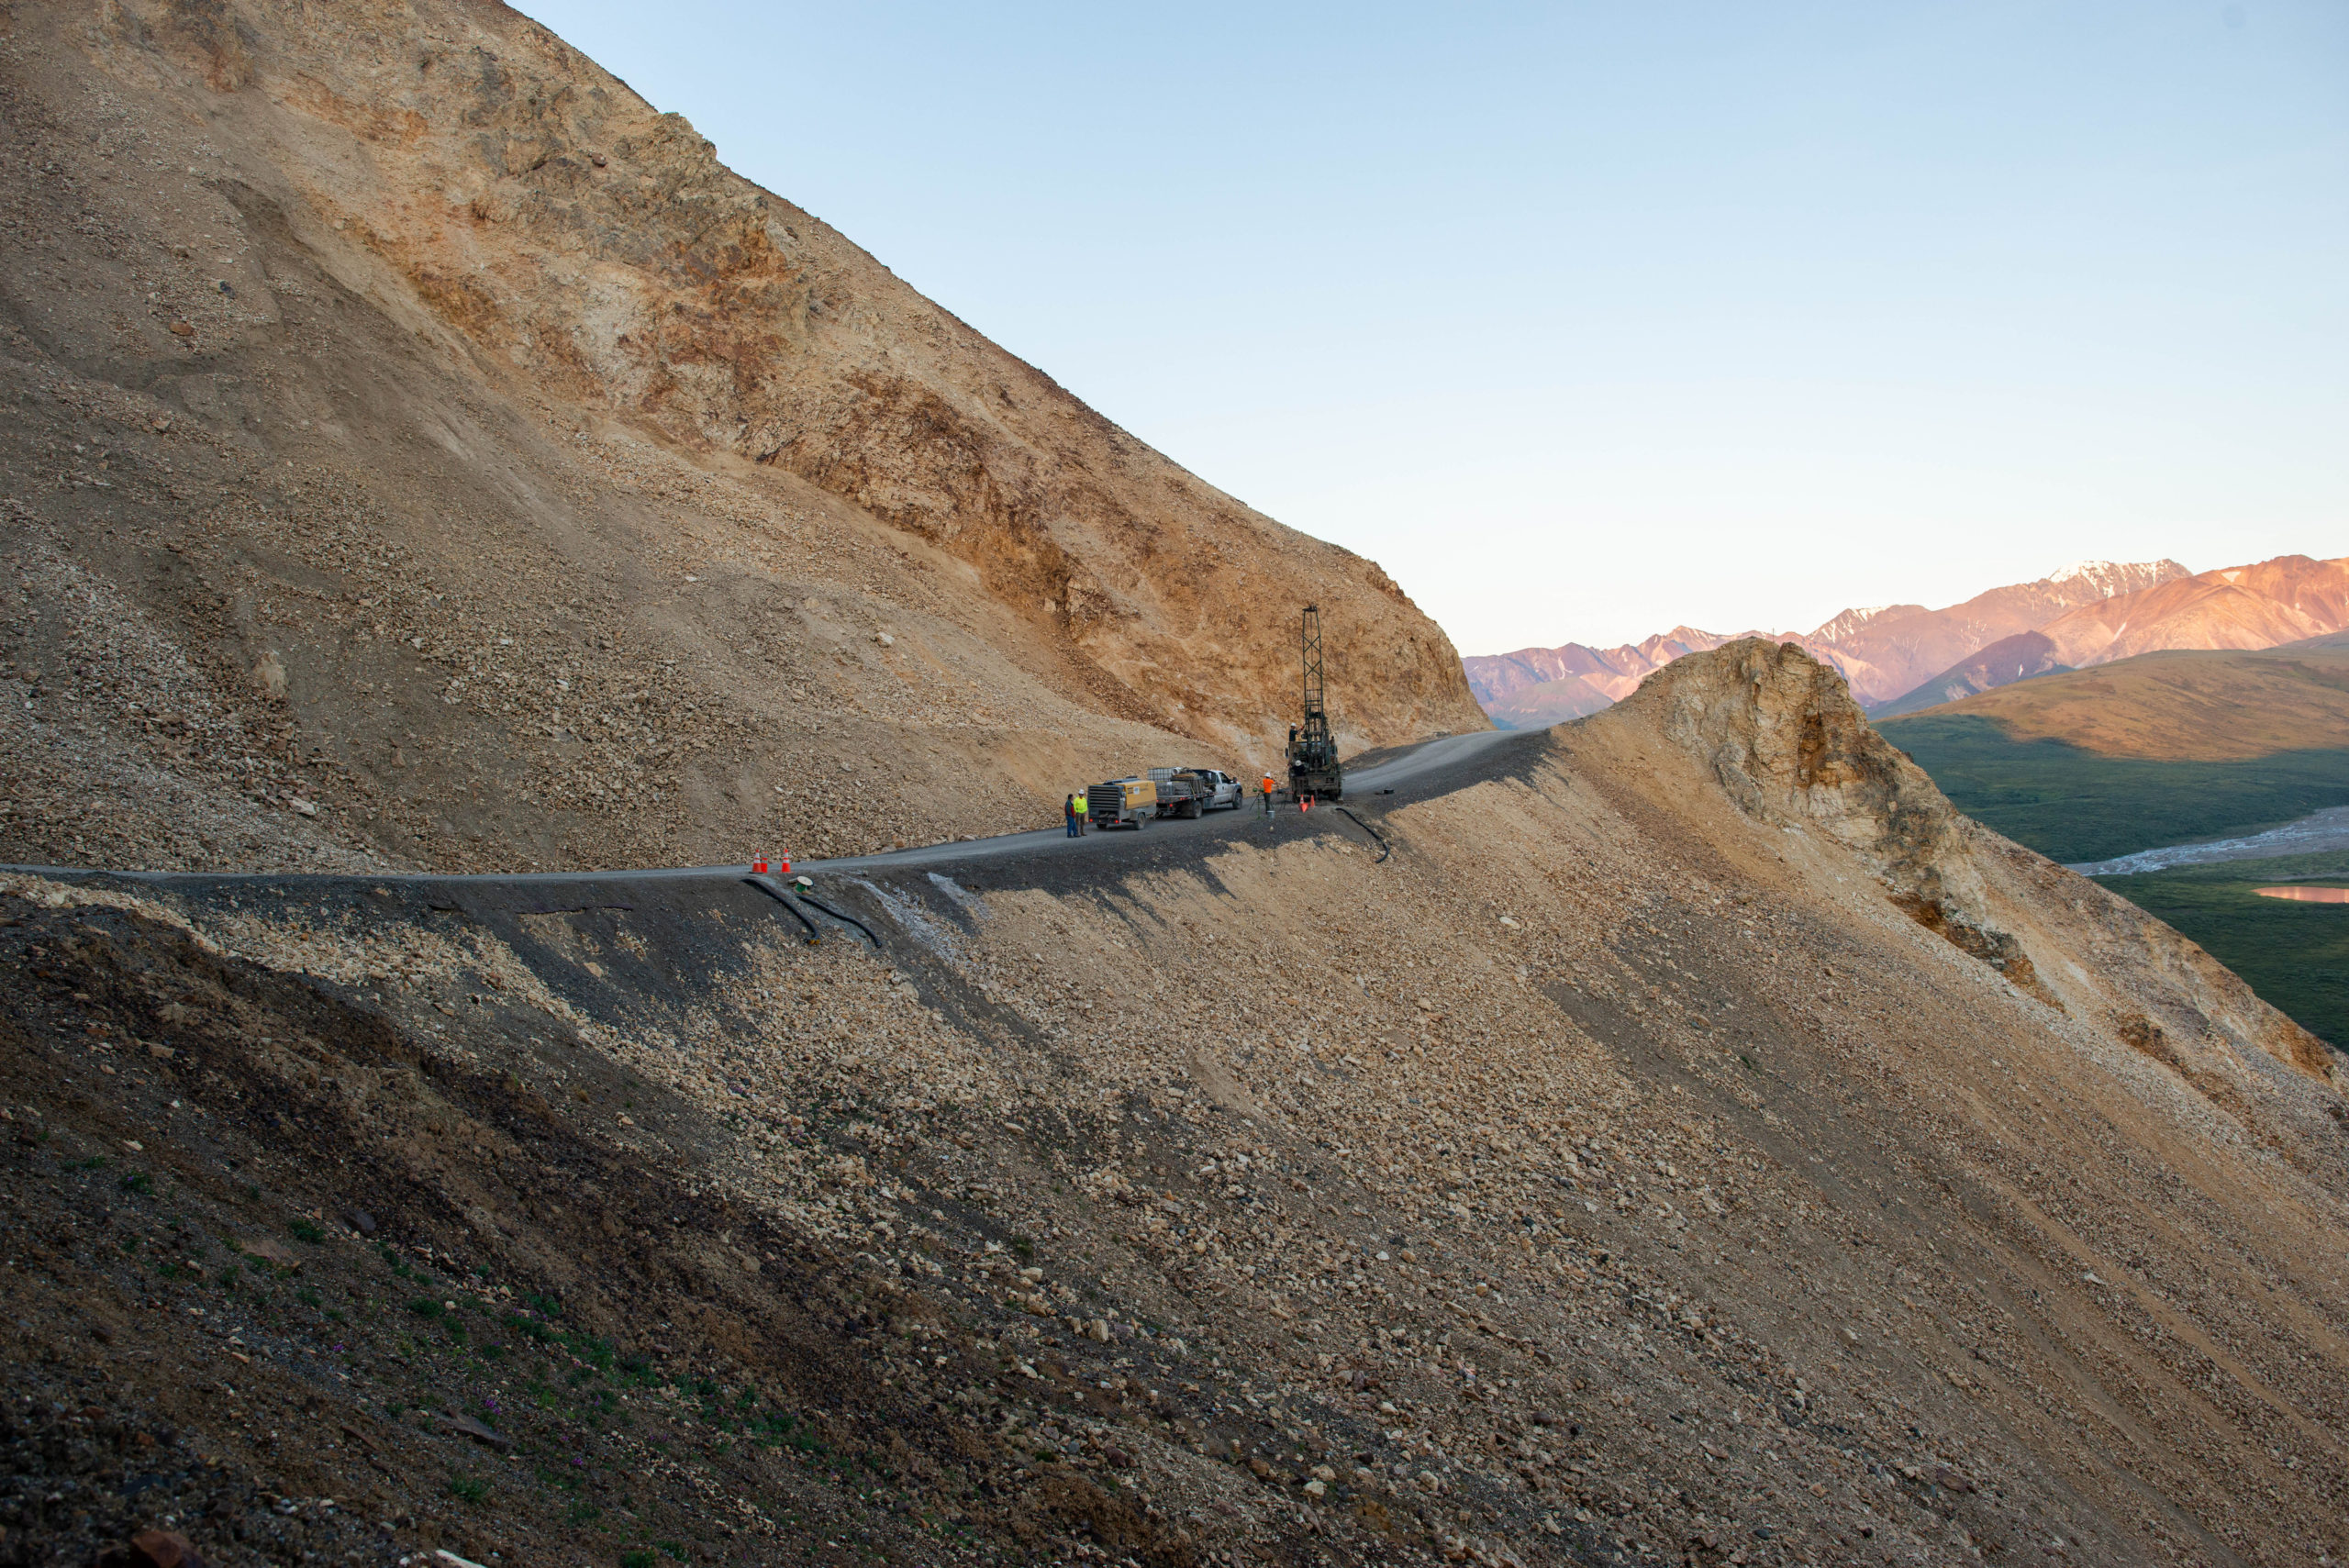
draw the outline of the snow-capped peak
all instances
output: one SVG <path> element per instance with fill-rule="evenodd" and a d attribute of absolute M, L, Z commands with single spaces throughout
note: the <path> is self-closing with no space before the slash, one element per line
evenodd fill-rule
<path fill-rule="evenodd" d="M 2118 562 L 2103 560 L 2080 560 L 2057 568 L 2044 581 L 2066 591 L 2065 598 L 2084 603 L 2087 597 L 2101 598 L 2140 590 L 2190 574 L 2188 568 L 2174 561 L 2165 559 L 2148 562 Z"/>
<path fill-rule="evenodd" d="M 1850 636 L 1869 621 L 1892 607 L 1889 604 L 1872 606 L 1859 606 L 1847 608 L 1815 629 L 1810 636 L 1822 641 L 1832 642 Z"/>

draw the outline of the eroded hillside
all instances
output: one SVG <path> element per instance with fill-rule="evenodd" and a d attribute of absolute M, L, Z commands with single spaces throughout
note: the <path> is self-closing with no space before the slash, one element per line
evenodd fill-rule
<path fill-rule="evenodd" d="M 1447 640 L 1374 564 L 1281 527 L 1186 473 L 929 302 L 821 222 L 727 171 L 708 144 L 525 17 L 498 7 L 134 4 L 11 6 L 0 51 L 0 478 L 8 573 L 0 656 L 28 701 L 0 705 L 7 779 L 0 860 L 157 865 L 506 867 L 736 860 L 761 847 L 816 854 L 1031 825 L 1074 784 L 1152 764 L 1265 762 L 1294 716 L 1296 611 L 1323 606 L 1334 719 L 1349 750 L 1483 726 Z"/>
<path fill-rule="evenodd" d="M 1485 766 L 1332 813 L 818 882 L 819 904 L 793 908 L 734 882 L 6 884 L 5 1098 L 11 1121 L 14 1541 L 74 1549 L 168 1518 L 209 1555 L 381 1561 L 443 1546 L 473 1560 L 903 1561 L 2303 1563 L 2342 1554 L 2349 1351 L 2335 1307 L 2349 1279 L 2349 1138 L 2333 1056 L 2142 912 L 1959 817 L 1801 652 L 1751 641 L 1679 662 L 1607 715 L 1490 751 Z"/>

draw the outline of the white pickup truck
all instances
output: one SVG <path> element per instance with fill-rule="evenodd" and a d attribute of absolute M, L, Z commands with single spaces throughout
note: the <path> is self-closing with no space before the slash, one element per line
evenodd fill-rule
<path fill-rule="evenodd" d="M 1196 797 L 1184 802 L 1183 815 L 1195 817 L 1219 807 L 1239 808 L 1244 802 L 1244 789 L 1236 778 L 1219 770 L 1207 768 L 1152 769 L 1148 776 L 1161 784 L 1163 797 L 1169 784 L 1175 784 L 1178 792 L 1186 789 Z"/>
<path fill-rule="evenodd" d="M 1245 790 L 1240 781 L 1228 773 L 1214 769 L 1196 769 L 1197 774 L 1213 784 L 1211 798 L 1205 803 L 1207 808 L 1228 807 L 1238 810 L 1244 803 Z"/>

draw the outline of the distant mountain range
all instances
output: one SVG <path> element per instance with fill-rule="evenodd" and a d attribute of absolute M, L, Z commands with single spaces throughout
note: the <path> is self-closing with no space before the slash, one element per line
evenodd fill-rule
<path fill-rule="evenodd" d="M 1493 721 L 1505 728 L 1537 728 L 1593 713 L 1629 694 L 1647 674 L 1683 655 L 1753 634 L 1797 643 L 1842 673 L 1859 701 L 1878 717 L 1912 712 L 2043 674 L 2165 649 L 2259 649 L 2349 628 L 2349 558 L 2323 561 L 2295 555 L 2198 574 L 2173 560 L 2131 563 L 2080 562 L 2032 583 L 1998 587 L 1942 610 L 1909 604 L 1847 609 L 1808 633 L 1713 633 L 1687 627 L 1609 650 L 1576 643 L 1463 660 L 1472 690 Z"/>
<path fill-rule="evenodd" d="M 1463 659 L 1472 692 L 1496 723 L 1506 728 L 1538 728 L 1596 712 L 1628 695 L 1650 673 L 1687 653 L 1709 651 L 1742 635 L 1770 635 L 1759 633 L 1720 635 L 1681 627 L 1634 644 L 1603 650 L 1572 642 L 1555 649 L 1529 649 L 1505 655 Z"/>

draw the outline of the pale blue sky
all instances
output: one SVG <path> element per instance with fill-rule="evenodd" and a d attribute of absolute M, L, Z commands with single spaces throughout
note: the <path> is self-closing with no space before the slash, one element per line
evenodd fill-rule
<path fill-rule="evenodd" d="M 1669 627 L 1807 628 L 1850 604 L 1950 601 L 2084 557 L 2178 558 L 2199 570 L 2282 553 L 2349 554 L 2349 0 L 2040 4 L 1627 4 L 1538 7 L 781 6 L 538 0 L 526 8 L 664 109 L 684 112 L 734 168 L 830 222 L 924 292 L 1203 477 L 1286 522 L 1378 559 L 1468 654 L 1574 639 L 1611 643 Z"/>

